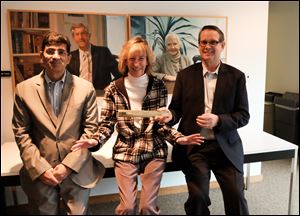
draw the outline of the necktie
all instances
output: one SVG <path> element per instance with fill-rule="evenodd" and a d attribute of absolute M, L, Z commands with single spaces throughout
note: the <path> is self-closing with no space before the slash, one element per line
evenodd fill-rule
<path fill-rule="evenodd" d="M 91 82 L 92 82 L 92 73 L 90 69 L 90 54 L 87 52 L 85 52 L 83 56 L 83 64 L 81 74 L 80 78 L 81 77 Z"/>

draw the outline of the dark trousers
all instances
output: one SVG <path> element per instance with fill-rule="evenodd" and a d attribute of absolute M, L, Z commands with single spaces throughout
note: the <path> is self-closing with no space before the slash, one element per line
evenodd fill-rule
<path fill-rule="evenodd" d="M 238 171 L 226 157 L 216 141 L 207 141 L 200 146 L 194 146 L 184 162 L 183 170 L 186 180 L 189 194 L 188 199 L 185 204 L 185 210 L 187 215 L 210 215 L 209 207 L 211 203 L 209 196 L 209 188 L 211 173 L 210 171 L 213 171 L 222 191 L 226 215 L 247 215 L 249 214 L 247 202 L 244 195 L 244 181 L 243 174 Z"/>

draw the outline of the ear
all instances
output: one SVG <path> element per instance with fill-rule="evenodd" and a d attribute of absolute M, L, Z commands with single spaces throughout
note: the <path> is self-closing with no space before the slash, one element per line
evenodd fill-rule
<path fill-rule="evenodd" d="M 67 57 L 66 62 L 68 65 L 70 63 L 72 56 L 70 53 Z"/>
<path fill-rule="evenodd" d="M 222 49 L 226 48 L 225 47 L 225 41 L 223 41 L 221 45 Z"/>
<path fill-rule="evenodd" d="M 40 51 L 39 54 L 40 58 L 40 62 L 43 63 L 44 63 L 44 51 Z"/>

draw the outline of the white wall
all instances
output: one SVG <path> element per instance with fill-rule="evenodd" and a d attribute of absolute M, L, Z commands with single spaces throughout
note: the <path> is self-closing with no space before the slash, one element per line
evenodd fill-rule
<path fill-rule="evenodd" d="M 169 15 L 208 16 L 228 16 L 227 63 L 232 65 L 245 72 L 248 77 L 247 82 L 251 119 L 247 127 L 262 131 L 263 127 L 264 101 L 266 66 L 267 34 L 268 24 L 268 1 L 256 2 L 250 2 L 212 1 L 214 2 L 206 1 L 175 1 L 171 3 L 163 1 L 149 2 L 142 1 L 140 2 L 106 2 L 108 1 L 100 2 L 33 2 L 29 1 L 23 2 L 5 2 L 1 1 L 1 70 L 10 70 L 8 47 L 7 28 L 7 9 L 38 10 L 69 12 L 88 12 L 118 14 L 155 15 Z M 1 143 L 14 140 L 11 131 L 12 105 L 12 83 L 10 78 L 1 78 Z M 163 179 L 162 185 L 165 185 L 169 178 L 172 184 L 172 177 Z M 100 185 L 106 185 L 109 179 L 105 179 Z M 184 182 L 182 174 L 179 178 Z"/>

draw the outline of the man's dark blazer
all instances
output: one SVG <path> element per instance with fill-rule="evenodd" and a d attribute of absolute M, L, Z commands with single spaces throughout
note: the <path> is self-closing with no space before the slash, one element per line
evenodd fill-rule
<path fill-rule="evenodd" d="M 213 128 L 217 140 L 221 148 L 227 157 L 240 172 L 243 172 L 243 166 L 244 158 L 242 142 L 236 129 L 244 126 L 248 123 L 250 116 L 248 109 L 248 104 L 245 75 L 237 69 L 229 65 L 221 63 L 218 74 L 212 110 L 212 113 L 218 115 L 220 120 L 217 126 Z M 204 101 L 204 84 L 202 62 L 192 65 L 183 70 L 178 73 L 172 98 L 169 108 L 173 114 L 173 118 L 170 124 L 174 125 L 181 119 L 177 130 L 181 132 L 185 135 L 189 135 L 195 133 L 199 133 L 201 128 L 196 124 L 196 117 L 204 113 L 205 106 Z M 194 146 L 176 145 L 173 149 L 172 157 L 175 162 L 183 159 Z"/>
<path fill-rule="evenodd" d="M 96 90 L 103 90 L 112 81 L 111 77 L 111 73 L 114 77 L 114 79 L 121 77 L 121 75 L 118 70 L 118 63 L 115 58 L 107 47 L 97 46 L 91 45 L 92 63 L 92 70 L 93 84 Z M 79 72 L 80 66 L 79 51 L 78 49 L 76 50 L 71 52 L 72 57 L 70 62 L 67 68 L 72 74 L 79 76 L 80 70 Z"/>

